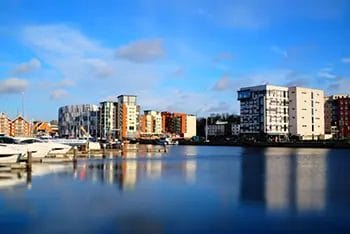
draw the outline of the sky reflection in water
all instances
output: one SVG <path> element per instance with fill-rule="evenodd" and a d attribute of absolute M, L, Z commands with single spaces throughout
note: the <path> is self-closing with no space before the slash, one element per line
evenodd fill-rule
<path fill-rule="evenodd" d="M 237 231 L 241 233 L 284 231 L 294 233 L 299 231 L 319 233 L 350 231 L 350 226 L 347 222 L 350 218 L 350 167 L 349 150 L 317 149 L 259 148 L 174 146 L 165 154 L 125 152 L 122 157 L 108 157 L 104 159 L 92 159 L 80 161 L 75 168 L 71 164 L 63 165 L 34 165 L 32 178 L 29 186 L 26 173 L 0 173 L 0 223 L 3 231 L 10 232 L 73 232 L 95 233 L 112 232 L 177 232 L 181 231 L 216 232 L 226 232 Z"/>

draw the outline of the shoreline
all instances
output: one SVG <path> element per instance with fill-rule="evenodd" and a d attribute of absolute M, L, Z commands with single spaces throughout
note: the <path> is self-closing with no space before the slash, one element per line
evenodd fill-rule
<path fill-rule="evenodd" d="M 350 149 L 350 145 L 349 143 L 337 142 L 294 142 L 296 143 L 289 142 L 269 143 L 265 142 L 247 143 L 230 143 L 210 142 L 206 143 L 184 142 L 180 142 L 179 145 L 186 145 L 207 146 L 226 146 L 247 147 L 275 147 L 296 148 L 324 148 L 345 149 Z"/>

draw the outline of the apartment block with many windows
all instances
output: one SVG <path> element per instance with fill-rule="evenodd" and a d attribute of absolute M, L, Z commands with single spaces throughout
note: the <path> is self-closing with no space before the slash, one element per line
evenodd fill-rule
<path fill-rule="evenodd" d="M 13 136 L 30 136 L 32 135 L 31 126 L 30 122 L 26 120 L 21 116 L 19 116 L 13 120 L 11 126 L 10 135 Z"/>
<path fill-rule="evenodd" d="M 350 97 L 343 97 L 337 99 L 338 120 L 339 138 L 346 138 L 350 137 Z"/>
<path fill-rule="evenodd" d="M 89 133 L 92 137 L 97 137 L 98 106 L 90 104 L 83 104 L 81 105 L 70 105 L 64 106 L 59 108 L 58 115 L 58 121 L 59 135 L 62 137 L 69 137 L 76 138 L 85 136 L 83 129 Z"/>
<path fill-rule="evenodd" d="M 141 118 L 141 130 L 140 130 L 142 135 L 161 135 L 162 133 L 162 117 L 160 112 L 156 111 L 149 110 L 145 110 L 144 113 L 144 114 Z"/>
<path fill-rule="evenodd" d="M 118 96 L 118 105 L 117 124 L 117 128 L 118 128 L 120 132 L 119 139 L 133 139 L 138 137 L 139 123 L 139 113 L 140 109 L 137 105 L 137 97 L 134 95 L 122 95 Z"/>
<path fill-rule="evenodd" d="M 197 116 L 184 113 L 161 112 L 162 118 L 162 130 L 164 134 L 171 135 L 178 137 L 191 138 L 192 136 L 196 136 L 196 117 Z"/>
<path fill-rule="evenodd" d="M 247 87 L 241 88 L 238 92 L 238 99 L 240 102 L 240 112 L 241 116 L 240 123 L 240 133 L 247 135 L 254 135 L 258 134 L 268 136 L 285 137 L 289 133 L 288 128 L 289 123 L 288 116 L 288 88 L 279 86 L 267 85 L 263 85 L 259 86 Z"/>
<path fill-rule="evenodd" d="M 350 98 L 350 95 L 344 94 L 335 94 L 337 95 L 333 95 L 325 97 L 324 110 L 325 131 L 325 134 L 331 134 L 333 138 L 340 138 L 339 129 L 339 113 L 340 115 L 339 106 L 340 103 L 336 100 L 340 99 L 345 98 Z"/>
<path fill-rule="evenodd" d="M 102 101 L 104 102 L 100 102 L 99 109 L 99 119 L 98 117 L 99 126 L 98 130 L 99 134 L 98 134 L 101 139 L 114 138 L 118 138 L 118 134 L 119 134 L 117 127 L 117 119 L 118 103 L 113 101 Z"/>
<path fill-rule="evenodd" d="M 318 139 L 323 137 L 325 133 L 324 126 L 324 91 L 322 90 L 299 87 L 289 87 L 289 131 L 292 136 L 296 136 L 303 140 L 307 140 Z"/>

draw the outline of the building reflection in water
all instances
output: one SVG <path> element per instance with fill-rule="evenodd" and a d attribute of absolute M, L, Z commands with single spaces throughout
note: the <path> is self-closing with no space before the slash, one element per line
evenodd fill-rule
<path fill-rule="evenodd" d="M 269 212 L 280 212 L 295 211 L 300 213 L 311 212 L 318 212 L 324 210 L 326 201 L 327 169 L 327 159 L 328 149 L 288 148 L 248 148 L 243 151 L 241 195 L 241 200 L 247 202 L 261 202 Z"/>
<path fill-rule="evenodd" d="M 76 178 L 83 181 L 89 181 L 96 183 L 116 184 L 122 190 L 133 190 L 137 183 L 139 177 L 144 175 L 148 178 L 160 178 L 162 171 L 162 161 L 157 158 L 161 157 L 164 153 L 158 152 L 156 146 L 141 145 L 141 147 L 136 145 L 128 144 L 121 152 L 119 157 L 107 158 L 103 160 L 87 160 L 83 162 L 79 162 L 76 172 Z"/>
<path fill-rule="evenodd" d="M 327 179 L 326 156 L 329 149 L 296 149 L 297 160 L 296 179 L 296 200 L 298 211 L 302 212 L 311 211 L 322 210 L 325 208 L 326 190 L 326 177 Z"/>
<path fill-rule="evenodd" d="M 138 164 L 136 160 L 123 160 L 122 163 L 121 167 L 122 171 L 120 185 L 123 190 L 133 190 L 135 187 L 137 180 L 137 172 Z"/>
<path fill-rule="evenodd" d="M 197 162 L 195 159 L 187 159 L 189 160 L 185 160 L 185 162 L 183 164 L 183 170 L 184 168 L 186 182 L 192 184 L 196 182 L 196 178 Z"/>
<path fill-rule="evenodd" d="M 162 164 L 161 160 L 150 160 L 146 162 L 146 174 L 148 178 L 152 179 L 156 179 L 161 177 L 162 168 Z"/>
<path fill-rule="evenodd" d="M 259 202 L 264 204 L 264 193 L 265 189 L 264 184 L 264 177 L 263 177 L 265 170 L 265 160 L 263 156 L 262 149 L 258 148 L 244 148 L 242 152 L 241 177 L 241 181 L 240 185 L 241 189 L 240 196 L 240 200 L 243 202 Z"/>
<path fill-rule="evenodd" d="M 294 183 L 294 177 L 292 168 L 293 158 L 289 156 L 291 149 L 287 148 L 267 148 L 265 152 L 265 171 L 266 176 L 265 183 L 265 196 L 268 209 L 276 211 L 288 209 L 290 205 L 290 201 L 294 199 L 292 198 L 293 194 L 292 194 Z"/>
<path fill-rule="evenodd" d="M 194 146 L 188 146 L 190 147 L 185 147 L 184 150 L 184 155 L 187 156 L 191 157 L 192 156 L 196 156 L 198 154 L 197 149 L 198 151 L 198 147 Z"/>

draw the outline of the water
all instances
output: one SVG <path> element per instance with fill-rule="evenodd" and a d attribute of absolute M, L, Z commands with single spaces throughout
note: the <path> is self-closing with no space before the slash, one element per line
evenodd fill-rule
<path fill-rule="evenodd" d="M 190 146 L 171 146 L 167 154 L 138 153 L 132 152 L 120 157 L 79 161 L 76 168 L 71 165 L 33 165 L 33 174 L 31 179 L 22 173 L 0 173 L 0 221 L 1 233 L 134 233 L 181 233 L 185 232 L 212 233 L 225 232 L 248 233 L 276 233 L 280 232 L 299 233 L 350 233 L 350 150 L 323 149 L 254 148 Z"/>

